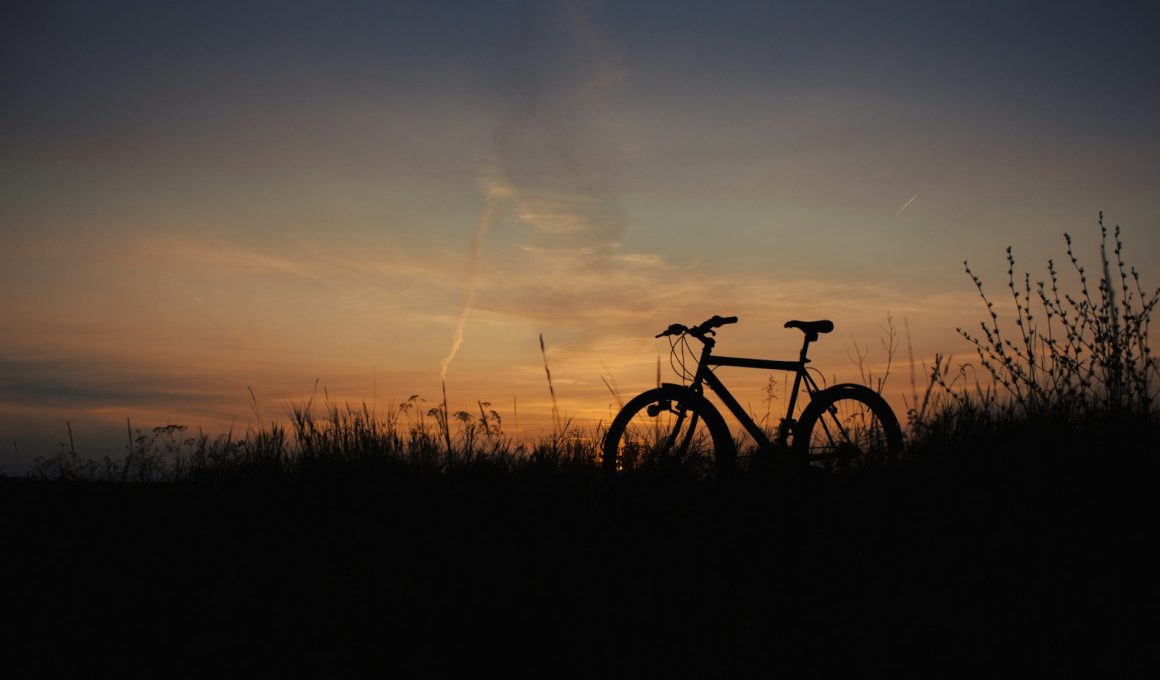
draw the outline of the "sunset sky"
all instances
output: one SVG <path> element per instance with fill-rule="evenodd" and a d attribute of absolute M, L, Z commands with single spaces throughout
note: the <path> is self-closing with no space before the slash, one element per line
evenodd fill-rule
<path fill-rule="evenodd" d="M 211 432 L 242 431 L 255 420 L 249 387 L 265 420 L 325 388 L 332 399 L 388 406 L 417 393 L 434 405 L 460 320 L 463 344 L 447 364 L 446 385 L 452 411 L 489 400 L 510 430 L 534 431 L 552 411 L 538 339 L 542 332 L 561 411 L 585 427 L 617 408 L 605 381 L 628 397 L 653 383 L 659 355 L 668 381 L 667 343 L 652 336 L 669 324 L 734 313 L 742 322 L 721 331 L 720 353 L 792 359 L 801 335 L 781 328 L 786 319 L 832 318 L 837 328 L 816 346 L 815 363 L 827 377 L 854 378 L 854 342 L 878 365 L 888 313 L 921 362 L 939 353 L 972 358 L 954 327 L 978 323 L 983 309 L 961 264 L 967 259 L 997 297 L 1006 290 L 1005 246 L 1012 245 L 1020 266 L 1041 278 L 1047 258 L 1064 259 L 1063 231 L 1075 235 L 1080 257 L 1096 260 L 1098 211 L 1124 228 L 1127 255 L 1150 288 L 1160 284 L 1160 12 L 1152 2 L 448 2 L 42 2 L 5 5 L 0 37 L 0 469 L 18 470 L 67 439 L 69 421 L 79 450 L 95 456 L 123 453 L 126 417 L 141 429 L 175 422 Z M 722 373 L 760 413 L 766 374 Z M 898 411 L 910 381 L 905 339 L 887 388 Z"/>

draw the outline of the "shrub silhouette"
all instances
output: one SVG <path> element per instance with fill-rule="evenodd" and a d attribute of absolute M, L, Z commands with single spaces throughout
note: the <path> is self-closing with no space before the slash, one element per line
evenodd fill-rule
<path fill-rule="evenodd" d="M 1017 281 L 1013 251 L 1007 247 L 1008 287 L 1013 297 L 1016 333 L 1002 331 L 994 302 L 984 293 L 982 281 L 963 263 L 991 317 L 980 324 L 981 335 L 959 328 L 958 332 L 975 346 L 980 362 L 995 383 L 1002 388 L 1016 410 L 1027 415 L 1048 411 L 1063 416 L 1081 416 L 1093 413 L 1126 412 L 1133 415 L 1150 414 L 1155 398 L 1151 379 L 1158 371 L 1147 342 L 1150 316 L 1160 298 L 1160 288 L 1150 294 L 1143 289 L 1137 269 L 1125 265 L 1119 225 L 1113 229 L 1113 255 L 1108 254 L 1108 232 L 1100 212 L 1100 271 L 1094 296 L 1090 288 L 1087 270 L 1074 254 L 1071 236 L 1066 233 L 1067 254 L 1079 284 L 1079 294 L 1060 292 L 1060 275 L 1053 260 L 1047 260 L 1048 281 L 1038 281 L 1033 289 L 1029 272 Z"/>

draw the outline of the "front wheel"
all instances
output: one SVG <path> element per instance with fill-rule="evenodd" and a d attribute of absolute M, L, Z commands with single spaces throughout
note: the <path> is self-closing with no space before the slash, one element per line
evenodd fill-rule
<path fill-rule="evenodd" d="M 879 394 L 864 386 L 852 384 L 841 384 L 815 394 L 802 413 L 795 428 L 793 446 L 797 458 L 804 463 L 834 472 L 843 472 L 878 466 L 896 461 L 902 450 L 902 434 L 898 420 L 888 404 Z"/>
<path fill-rule="evenodd" d="M 604 439 L 602 450 L 602 466 L 605 472 L 612 474 L 631 470 L 652 469 L 673 464 L 706 470 L 716 468 L 719 474 L 730 475 L 736 467 L 736 452 L 730 432 L 719 412 L 701 395 L 688 388 L 676 385 L 665 385 L 640 394 L 624 405 L 610 425 Z"/>

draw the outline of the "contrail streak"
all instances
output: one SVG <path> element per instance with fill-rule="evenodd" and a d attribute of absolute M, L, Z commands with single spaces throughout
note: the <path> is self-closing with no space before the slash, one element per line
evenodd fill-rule
<path fill-rule="evenodd" d="M 469 313 L 475 303 L 478 276 L 480 265 L 480 243 L 482 237 L 494 222 L 504 201 L 512 194 L 509 187 L 493 180 L 488 185 L 485 197 L 485 204 L 476 225 L 471 245 L 469 263 L 467 288 L 458 315 L 449 352 L 440 362 L 440 379 L 445 382 L 449 366 L 456 356 L 463 342 L 464 332 Z"/>
<path fill-rule="evenodd" d="M 513 183 L 509 180 L 508 156 L 510 147 L 520 138 L 527 127 L 536 107 L 538 88 L 525 69 L 517 69 L 517 96 L 507 119 L 495 129 L 493 136 L 490 163 L 487 169 L 485 203 L 476 225 L 471 244 L 467 287 L 458 314 L 449 352 L 440 362 L 441 380 L 445 381 L 450 365 L 455 358 L 464 340 L 464 333 L 469 314 L 475 302 L 478 276 L 480 265 L 480 243 L 483 235 L 496 220 L 503 205 L 514 193 Z M 525 17 L 520 53 L 526 52 L 534 27 L 535 6 L 531 5 Z"/>
<path fill-rule="evenodd" d="M 897 214 L 900 214 L 910 206 L 918 196 L 918 193 L 916 193 L 899 209 Z"/>
<path fill-rule="evenodd" d="M 532 2 L 526 7 L 519 41 L 514 45 L 513 99 L 505 120 L 495 129 L 485 183 L 485 202 L 472 237 L 466 289 L 456 320 L 450 350 L 440 363 L 441 379 L 445 380 L 450 366 L 462 346 L 467 319 L 475 304 L 482 237 L 500 218 L 509 203 L 518 221 L 528 224 L 539 237 L 570 248 L 582 244 L 599 259 L 612 250 L 625 222 L 608 186 L 606 163 L 599 162 L 599 146 L 589 134 L 584 111 L 598 104 L 602 92 L 625 78 L 602 30 L 589 13 L 588 3 L 583 0 L 559 0 L 551 3 Z M 545 64 L 553 65 L 549 73 L 544 73 Z"/>

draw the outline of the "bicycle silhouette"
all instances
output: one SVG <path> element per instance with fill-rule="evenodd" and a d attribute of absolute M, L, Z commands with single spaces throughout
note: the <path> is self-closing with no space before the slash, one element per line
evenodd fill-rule
<path fill-rule="evenodd" d="M 794 462 L 839 471 L 885 463 L 896 459 L 902 445 L 901 429 L 893 410 L 879 394 L 864 385 L 845 383 L 822 389 L 807 369 L 809 345 L 834 329 L 832 321 L 787 321 L 784 327 L 801 329 L 805 336 L 798 360 L 790 361 L 714 356 L 716 328 L 737 322 L 739 318 L 714 316 L 693 328 L 674 323 L 656 337 L 670 338 L 672 365 L 689 384 L 662 383 L 660 387 L 643 392 L 624 405 L 610 425 L 602 446 L 602 466 L 609 474 L 641 467 L 660 460 L 703 458 L 713 454 L 719 474 L 728 475 L 736 469 L 737 449 L 723 416 L 704 394 L 705 385 L 714 391 L 762 451 L 788 450 Z M 795 376 L 786 411 L 773 439 L 753 420 L 714 373 L 714 367 L 736 367 L 792 372 Z M 684 360 L 690 336 L 703 344 L 695 371 L 689 371 Z M 809 398 L 798 419 L 792 417 L 803 386 Z"/>

